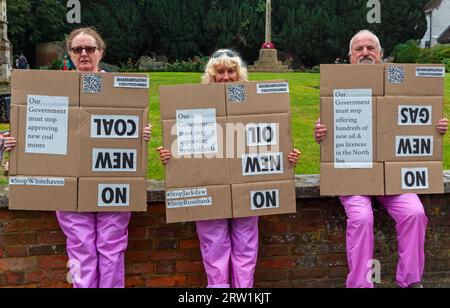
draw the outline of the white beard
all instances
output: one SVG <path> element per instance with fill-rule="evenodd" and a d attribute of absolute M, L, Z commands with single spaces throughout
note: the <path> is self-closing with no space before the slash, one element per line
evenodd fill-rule
<path fill-rule="evenodd" d="M 358 63 L 361 64 L 374 64 L 375 60 L 374 62 L 374 59 L 370 58 L 363 58 L 359 60 Z"/>

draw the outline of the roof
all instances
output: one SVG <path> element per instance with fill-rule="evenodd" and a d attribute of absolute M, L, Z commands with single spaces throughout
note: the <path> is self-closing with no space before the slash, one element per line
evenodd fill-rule
<path fill-rule="evenodd" d="M 444 44 L 450 43 L 450 26 L 448 26 L 446 30 L 439 36 L 438 41 L 439 43 Z"/>
<path fill-rule="evenodd" d="M 426 5 L 424 9 L 425 12 L 428 13 L 434 10 L 440 6 L 443 0 L 430 0 Z"/>

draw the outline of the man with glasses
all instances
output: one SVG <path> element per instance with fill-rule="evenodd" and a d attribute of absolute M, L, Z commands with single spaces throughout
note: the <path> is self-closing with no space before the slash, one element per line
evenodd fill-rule
<path fill-rule="evenodd" d="M 425 264 L 424 243 L 428 221 L 422 204 L 417 194 L 406 194 L 397 196 L 375 196 L 395 221 L 398 238 L 399 261 L 396 280 L 400 287 L 422 288 L 421 282 Z M 368 275 L 371 269 L 370 265 L 373 260 L 374 248 L 374 240 L 372 200 L 372 196 L 339 196 L 348 217 L 347 230 L 347 255 L 350 271 L 347 281 L 347 288 L 373 288 L 374 286 Z M 352 39 L 350 45 L 350 64 L 381 64 L 383 53 L 378 37 L 370 31 L 364 30 L 356 34 Z M 315 139 L 319 144 L 326 139 L 327 132 L 326 126 L 321 124 L 319 119 L 315 128 Z M 437 130 L 442 134 L 446 133 L 448 126 L 448 119 L 442 119 L 437 124 Z"/>

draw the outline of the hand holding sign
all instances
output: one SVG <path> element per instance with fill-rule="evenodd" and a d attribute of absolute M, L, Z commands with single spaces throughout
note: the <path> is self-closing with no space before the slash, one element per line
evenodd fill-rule
<path fill-rule="evenodd" d="M 447 133 L 448 127 L 448 119 L 446 118 L 442 119 L 437 123 L 437 129 L 440 134 L 445 135 Z"/>
<path fill-rule="evenodd" d="M 11 151 L 16 147 L 17 143 L 16 138 L 14 137 L 10 137 L 10 133 L 8 132 L 3 135 L 4 139 L 4 148 L 7 152 Z"/>
<path fill-rule="evenodd" d="M 143 139 L 147 142 L 149 142 L 151 138 L 152 127 L 149 123 L 149 125 L 143 129 Z"/>

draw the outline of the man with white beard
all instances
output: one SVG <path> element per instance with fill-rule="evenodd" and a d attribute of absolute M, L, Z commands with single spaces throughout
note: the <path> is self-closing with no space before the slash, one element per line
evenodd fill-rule
<path fill-rule="evenodd" d="M 348 217 L 346 238 L 347 242 L 347 255 L 350 272 L 347 279 L 347 288 L 373 288 L 374 286 L 370 278 L 371 264 L 373 259 L 374 243 L 374 232 L 373 228 L 374 222 L 372 206 L 372 197 L 376 198 L 381 205 L 385 208 L 391 217 L 395 220 L 398 239 L 399 261 L 396 281 L 401 288 L 419 288 L 423 287 L 421 283 L 425 261 L 424 244 L 428 221 L 421 201 L 416 194 L 406 194 L 397 196 L 339 196 Z M 363 30 L 356 34 L 350 42 L 350 64 L 382 64 L 383 53 L 380 42 L 377 36 L 368 30 Z M 326 126 L 321 124 L 320 118 L 315 127 L 315 139 L 319 144 L 326 138 L 327 132 Z M 437 130 L 442 134 L 446 134 L 448 127 L 448 119 L 442 119 L 437 124 Z"/>

